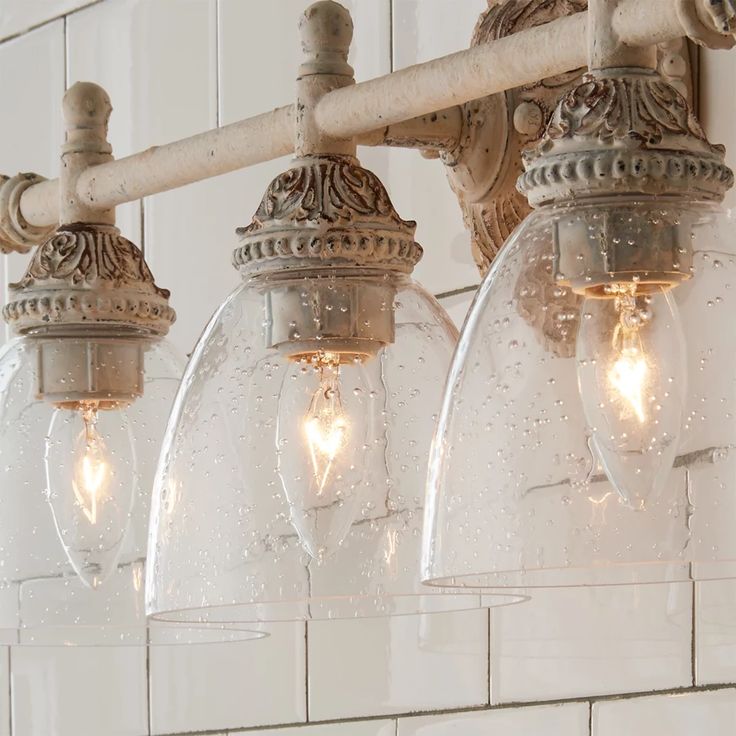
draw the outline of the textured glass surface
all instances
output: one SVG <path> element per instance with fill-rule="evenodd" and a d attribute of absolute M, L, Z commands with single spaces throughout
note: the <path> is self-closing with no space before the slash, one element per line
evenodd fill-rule
<path fill-rule="evenodd" d="M 732 324 L 736 306 L 736 233 L 733 219 L 709 206 L 650 201 L 582 205 L 564 209 L 545 208 L 532 214 L 509 239 L 481 286 L 458 344 L 431 455 L 422 577 L 431 584 L 494 587 L 603 584 L 718 578 L 736 573 L 736 333 Z M 634 261 L 653 236 L 664 242 L 673 225 L 683 224 L 693 251 L 688 277 L 667 291 L 654 286 L 630 299 L 631 284 L 609 286 L 594 298 L 573 292 L 555 279 L 554 250 L 570 247 L 566 233 L 582 234 L 606 249 L 604 223 L 627 223 L 623 254 Z M 686 246 L 681 248 L 682 264 L 688 263 Z"/>
<path fill-rule="evenodd" d="M 99 409 L 95 429 L 101 442 L 91 444 L 93 457 L 83 458 L 84 423 L 80 412 L 40 397 L 40 352 L 62 356 L 67 339 L 23 337 L 8 343 L 0 354 L 0 552 L 0 642 L 4 644 L 45 645 L 127 645 L 212 639 L 212 632 L 148 630 L 144 610 L 144 579 L 150 494 L 161 438 L 181 373 L 181 363 L 164 340 L 145 339 L 143 353 L 144 381 L 141 395 L 123 409 Z M 94 346 L 99 362 L 104 365 L 105 341 L 74 339 L 77 346 L 86 342 Z"/>
<path fill-rule="evenodd" d="M 427 459 L 445 377 L 456 341 L 456 331 L 435 299 L 404 277 L 336 277 L 327 273 L 296 279 L 298 299 L 289 303 L 290 340 L 278 347 L 278 299 L 284 282 L 269 276 L 252 276 L 229 297 L 211 320 L 188 366 L 172 414 L 157 475 L 149 549 L 153 560 L 147 582 L 147 610 L 159 619 L 196 622 L 260 621 L 357 617 L 476 607 L 480 602 L 475 595 L 437 595 L 419 583 L 420 544 Z M 343 308 L 346 293 L 356 303 L 370 301 L 369 330 L 353 323 L 353 331 L 393 336 L 393 341 L 372 353 L 337 366 L 333 353 L 309 354 L 309 343 L 299 358 L 283 351 L 310 332 L 320 345 L 327 342 L 326 330 L 313 331 L 307 321 L 297 330 L 299 303 L 318 302 L 323 316 Z M 387 297 L 379 305 L 374 295 L 384 287 Z"/>

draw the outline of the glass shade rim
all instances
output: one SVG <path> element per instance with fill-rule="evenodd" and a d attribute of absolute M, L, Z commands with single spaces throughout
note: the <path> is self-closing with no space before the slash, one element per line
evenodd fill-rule
<path fill-rule="evenodd" d="M 491 593 L 483 590 L 457 586 L 457 590 L 448 589 L 442 592 L 430 589 L 424 592 L 377 595 L 373 596 L 363 595 L 323 596 L 311 598 L 221 604 L 166 610 L 148 611 L 149 621 L 176 626 L 196 625 L 201 626 L 233 627 L 281 622 L 372 619 L 441 614 L 510 606 L 525 602 L 530 598 L 522 592 L 503 590 Z M 359 609 L 360 604 L 380 602 L 398 605 L 399 609 L 369 612 Z M 237 611 L 242 615 L 212 618 L 219 613 L 225 614 L 230 611 Z M 307 615 L 293 613 L 298 609 L 310 611 Z M 327 607 L 327 613 L 319 613 L 322 607 Z M 264 610 L 273 612 L 263 614 Z M 311 609 L 318 608 L 316 613 Z"/>

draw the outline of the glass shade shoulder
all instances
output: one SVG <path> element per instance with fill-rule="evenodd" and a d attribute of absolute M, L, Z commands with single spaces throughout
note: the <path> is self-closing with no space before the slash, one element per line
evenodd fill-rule
<path fill-rule="evenodd" d="M 418 579 L 426 461 L 446 373 L 458 333 L 438 303 L 411 280 L 402 276 L 336 274 L 334 269 L 300 276 L 257 275 L 247 278 L 219 309 L 204 332 L 190 361 L 169 424 L 155 486 L 150 545 L 153 560 L 147 583 L 147 610 L 156 621 L 219 623 L 362 617 L 477 607 L 480 598 L 467 590 L 456 596 L 422 588 Z M 352 335 L 348 343 L 335 335 Z"/>
<path fill-rule="evenodd" d="M 428 584 L 493 588 L 641 583 L 732 577 L 736 571 L 736 451 L 735 334 L 730 323 L 736 303 L 736 224 L 731 216 L 704 202 L 623 199 L 538 210 L 523 222 L 506 243 L 481 286 L 461 336 L 450 373 L 430 462 L 422 577 Z M 655 254 L 662 271 L 648 270 L 639 282 L 637 260 Z M 609 259 L 599 284 L 589 261 L 598 253 Z M 578 269 L 581 281 L 572 289 L 570 273 Z M 623 276 L 606 281 L 616 267 Z"/>

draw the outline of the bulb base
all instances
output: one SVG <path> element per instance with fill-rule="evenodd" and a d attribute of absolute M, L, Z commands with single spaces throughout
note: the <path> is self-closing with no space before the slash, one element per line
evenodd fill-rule
<path fill-rule="evenodd" d="M 76 337 L 54 338 L 32 337 L 37 349 L 37 397 L 60 408 L 77 408 L 84 402 L 95 402 L 100 409 L 112 409 L 127 405 L 143 394 L 144 382 L 144 346 L 140 338 L 116 338 L 102 337 L 93 339 Z"/>
<path fill-rule="evenodd" d="M 693 261 L 692 234 L 696 215 L 678 204 L 649 206 L 641 202 L 632 202 L 626 205 L 615 203 L 608 207 L 604 206 L 561 208 L 555 219 L 554 234 L 554 275 L 556 282 L 588 297 L 608 297 L 607 287 L 613 284 L 636 283 L 639 294 L 671 288 L 691 278 Z"/>
<path fill-rule="evenodd" d="M 276 348 L 293 360 L 300 360 L 321 352 L 336 354 L 343 363 L 372 357 L 383 347 L 395 341 L 394 301 L 396 288 L 391 278 L 354 277 L 323 272 L 305 277 L 268 279 L 264 291 L 267 346 Z"/>

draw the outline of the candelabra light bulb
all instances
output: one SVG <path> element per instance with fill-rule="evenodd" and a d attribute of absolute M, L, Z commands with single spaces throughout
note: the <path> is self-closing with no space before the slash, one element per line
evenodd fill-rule
<path fill-rule="evenodd" d="M 577 368 L 580 393 L 593 447 L 608 478 L 627 504 L 640 509 L 657 496 L 672 467 L 678 446 L 684 410 L 686 375 L 684 341 L 676 305 L 670 289 L 650 289 L 642 294 L 636 282 L 607 285 L 602 294 L 585 300 L 577 346 Z"/>
<path fill-rule="evenodd" d="M 347 443 L 349 436 L 349 424 L 343 409 L 340 388 L 340 374 L 339 356 L 326 353 L 319 356 L 316 361 L 319 374 L 320 385 L 312 397 L 304 422 L 304 430 L 314 478 L 313 480 L 317 495 L 322 496 L 341 452 Z"/>
<path fill-rule="evenodd" d="M 117 402 L 99 402 L 94 399 L 61 404 L 54 410 L 46 439 L 45 460 L 48 499 L 59 538 L 74 571 L 88 587 L 97 588 L 110 576 L 118 563 L 131 517 L 134 499 L 137 494 L 138 474 L 134 442 L 125 404 Z"/>
<path fill-rule="evenodd" d="M 98 509 L 109 493 L 111 468 L 105 443 L 97 430 L 98 408 L 97 402 L 82 402 L 79 410 L 82 416 L 84 427 L 77 440 L 72 485 L 76 499 L 87 520 L 94 525 L 98 523 Z"/>

